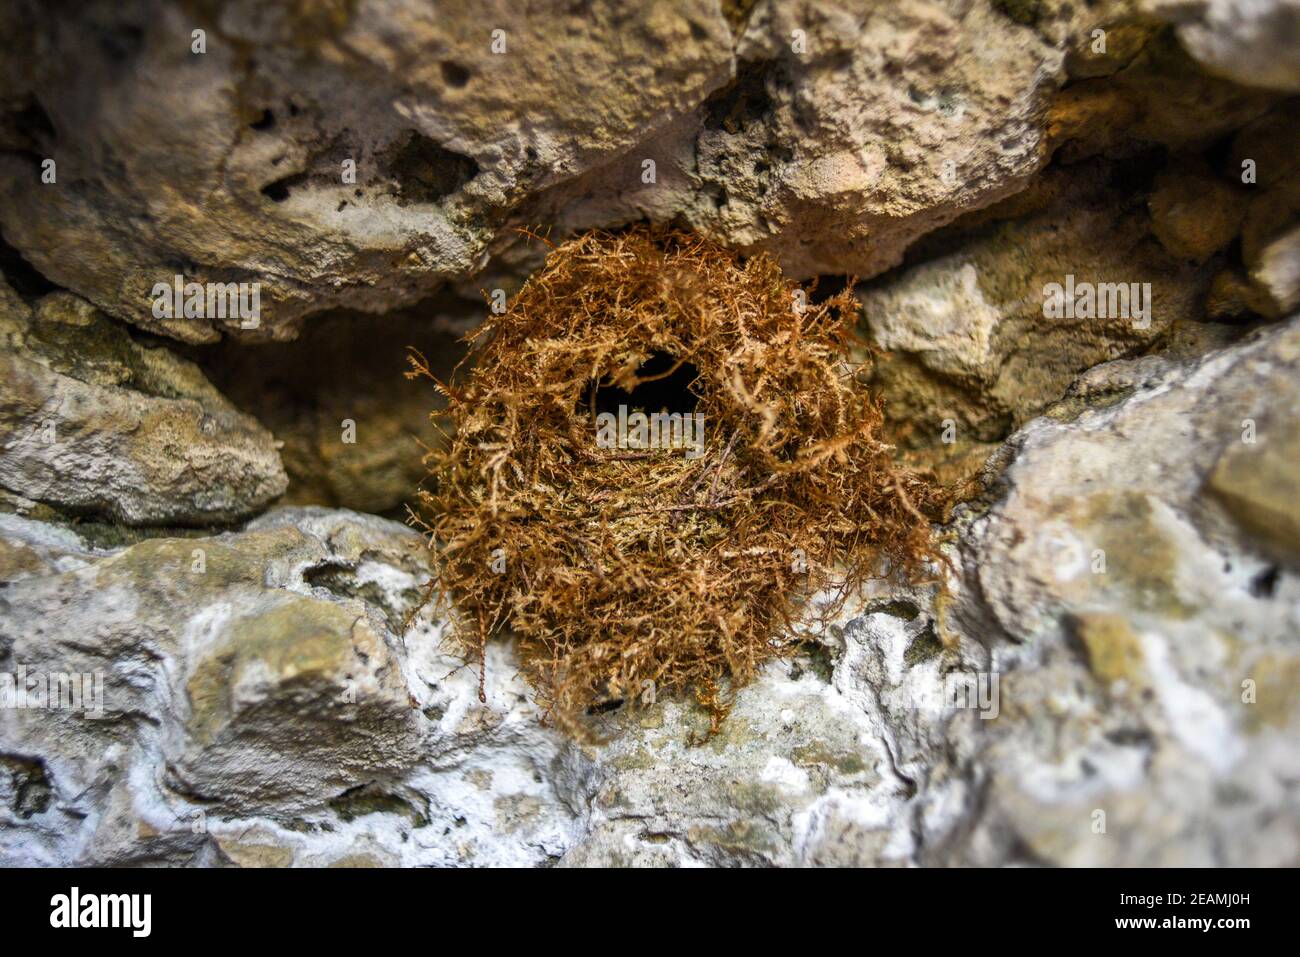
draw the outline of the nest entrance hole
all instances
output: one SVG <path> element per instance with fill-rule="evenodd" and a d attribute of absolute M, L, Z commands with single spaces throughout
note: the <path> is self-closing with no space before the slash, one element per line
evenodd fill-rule
<path fill-rule="evenodd" d="M 637 368 L 636 376 L 639 381 L 630 391 L 607 380 L 592 384 L 591 407 L 597 416 L 602 413 L 618 414 L 620 405 L 626 406 L 629 412 L 639 409 L 648 414 L 661 412 L 687 414 L 696 411 L 698 397 L 690 388 L 699 376 L 699 370 L 689 362 L 682 362 L 668 353 L 657 350 Z"/>

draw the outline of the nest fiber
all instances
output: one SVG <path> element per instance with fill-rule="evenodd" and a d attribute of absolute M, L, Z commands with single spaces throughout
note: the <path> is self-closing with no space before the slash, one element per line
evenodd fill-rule
<path fill-rule="evenodd" d="M 895 466 L 891 448 L 880 441 L 882 406 L 857 380 L 848 352 L 858 308 L 850 289 L 823 301 L 784 279 L 776 263 L 762 256 L 747 259 L 686 233 L 636 229 L 618 234 L 592 233 L 558 246 L 510 303 L 471 334 L 473 371 L 437 386 L 445 395 L 446 446 L 431 452 L 431 490 L 422 492 L 419 520 L 430 536 L 437 574 L 429 589 L 450 599 L 454 639 L 468 659 L 482 664 L 485 643 L 507 630 L 518 637 L 524 667 L 547 714 L 572 731 L 581 727 L 581 715 L 604 704 L 689 688 L 718 720 L 725 711 L 724 690 L 750 681 L 764 662 L 794 649 L 789 625 L 811 595 L 830 586 L 842 595 L 887 563 L 895 574 L 916 578 L 932 557 L 930 521 L 941 516 L 946 496 L 929 481 Z M 412 355 L 413 375 L 429 374 L 422 356 Z"/>

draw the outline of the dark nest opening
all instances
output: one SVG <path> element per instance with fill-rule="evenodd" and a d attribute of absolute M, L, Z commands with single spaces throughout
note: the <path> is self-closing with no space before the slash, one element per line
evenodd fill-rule
<path fill-rule="evenodd" d="M 589 395 L 594 403 L 596 414 L 605 413 L 617 415 L 620 405 L 650 413 L 664 411 L 671 413 L 694 413 L 699 400 L 692 389 L 700 374 L 695 366 L 687 362 L 680 362 L 665 352 L 655 352 L 634 371 L 638 384 L 630 391 L 607 379 L 599 382 L 593 379 L 589 385 Z"/>
<path fill-rule="evenodd" d="M 422 491 L 418 522 L 429 534 L 437 573 L 427 592 L 447 599 L 457 651 L 482 666 L 486 642 L 507 631 L 518 637 L 523 666 L 547 715 L 575 734 L 586 735 L 580 716 L 619 698 L 636 702 L 649 681 L 659 694 L 689 688 L 719 721 L 726 710 L 725 691 L 750 681 L 764 662 L 789 654 L 799 644 L 790 629 L 813 593 L 832 588 L 831 610 L 887 560 L 892 574 L 914 582 L 933 572 L 931 521 L 944 518 L 948 496 L 928 479 L 897 467 L 881 435 L 882 404 L 858 382 L 848 356 L 857 310 L 851 286 L 821 302 L 797 289 L 762 255 L 742 261 L 736 254 L 689 234 L 640 228 L 619 234 L 591 233 L 557 247 L 508 307 L 471 334 L 473 371 L 436 385 L 449 404 L 433 418 L 445 426 L 447 445 L 429 454 L 433 491 Z M 699 443 L 634 441 L 610 448 L 597 443 L 598 426 L 616 415 L 623 411 L 704 416 Z M 431 375 L 423 357 L 413 353 L 411 376 Z"/>

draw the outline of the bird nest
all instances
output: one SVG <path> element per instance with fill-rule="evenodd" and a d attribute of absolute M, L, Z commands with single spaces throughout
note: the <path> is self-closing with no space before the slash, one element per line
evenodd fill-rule
<path fill-rule="evenodd" d="M 900 468 L 881 439 L 882 403 L 862 386 L 848 356 L 858 309 L 850 289 L 824 300 L 784 279 L 778 266 L 763 255 L 747 259 L 688 233 L 637 228 L 620 234 L 590 233 L 556 247 L 507 307 L 470 334 L 472 370 L 435 384 L 448 402 L 433 418 L 446 425 L 447 444 L 430 452 L 431 490 L 421 491 L 415 519 L 429 534 L 436 572 L 425 595 L 449 598 L 452 638 L 466 659 L 483 666 L 486 642 L 507 631 L 518 638 L 522 664 L 547 715 L 574 733 L 585 734 L 582 715 L 606 705 L 689 688 L 719 721 L 726 710 L 726 692 L 751 680 L 765 661 L 790 654 L 798 644 L 791 628 L 816 592 L 842 597 L 886 566 L 913 582 L 933 568 L 931 521 L 942 517 L 948 496 L 928 479 Z M 431 375 L 423 356 L 412 354 L 410 376 Z"/>

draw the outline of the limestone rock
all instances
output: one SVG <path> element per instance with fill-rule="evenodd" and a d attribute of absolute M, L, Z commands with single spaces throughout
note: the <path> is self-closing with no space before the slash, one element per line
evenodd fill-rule
<path fill-rule="evenodd" d="M 205 524 L 227 522 L 258 512 L 283 492 L 287 483 L 272 436 L 253 419 L 237 411 L 194 366 L 161 346 L 150 347 L 137 342 L 82 299 L 66 293 L 52 293 L 41 300 L 33 316 L 24 303 L 0 316 L 0 327 L 10 347 L 0 355 L 0 419 L 5 435 L 0 451 L 0 488 L 69 512 L 102 515 L 130 525 Z"/>
<path fill-rule="evenodd" d="M 1137 353 L 1162 341 L 1176 324 L 1198 316 L 1198 289 L 1209 277 L 1164 251 L 1150 235 L 1151 221 L 1142 205 L 1106 184 L 1109 166 L 1100 164 L 1055 172 L 1043 188 L 1048 199 L 1040 208 L 1015 220 L 984 225 L 948 244 L 950 251 L 858 290 L 871 342 L 890 354 L 876 364 L 876 383 L 888 402 L 889 420 L 907 445 L 935 444 L 950 421 L 950 439 L 996 441 L 1061 397 L 1075 376 L 1099 362 Z M 1101 288 L 1092 315 L 1076 318 L 1048 314 L 1048 286 L 1065 287 L 1072 275 L 1075 288 Z M 1124 297 L 1113 299 L 1101 284 L 1123 286 Z"/>
<path fill-rule="evenodd" d="M 445 305 L 431 303 L 377 317 L 344 313 L 316 317 L 295 342 L 260 344 L 254 347 L 232 342 L 197 350 L 196 358 L 223 394 L 274 432 L 290 484 L 282 504 L 318 504 L 384 514 L 413 499 L 416 489 L 427 476 L 424 454 L 443 440 L 429 415 L 441 406 L 441 397 L 425 383 L 405 379 L 407 348 L 414 348 L 427 358 L 436 374 L 446 380 L 466 351 L 445 328 L 455 319 L 480 318 L 486 306 L 459 301 Z"/>
<path fill-rule="evenodd" d="M 1300 252 L 1296 247 L 1296 234 L 1300 227 L 1300 127 L 1295 101 L 1287 101 L 1243 128 L 1234 136 L 1225 171 L 1231 176 L 1252 181 L 1242 187 L 1251 195 L 1241 232 L 1241 257 L 1246 270 L 1255 311 L 1272 318 L 1287 314 L 1300 302 Z"/>
<path fill-rule="evenodd" d="M 1277 307 L 1268 293 L 1260 289 L 1243 270 L 1224 269 L 1214 276 L 1208 289 L 1205 304 L 1206 317 L 1219 322 L 1230 322 L 1254 315 L 1268 316 L 1274 314 Z"/>
<path fill-rule="evenodd" d="M 1224 248 L 1238 235 L 1246 210 L 1246 200 L 1243 192 L 1205 170 L 1175 168 L 1161 172 L 1149 201 L 1153 232 L 1171 255 L 1202 263 Z"/>
<path fill-rule="evenodd" d="M 1126 398 L 1061 419 L 1038 418 L 1010 441 L 1016 457 L 999 479 L 996 505 L 986 514 L 971 513 L 962 551 L 969 577 L 953 615 L 968 628 L 991 617 L 1018 644 L 994 648 L 994 668 L 1001 671 L 1003 718 L 989 722 L 979 763 L 988 771 L 983 820 L 962 838 L 964 860 L 991 862 L 1016 846 L 1027 860 L 1081 865 L 1283 863 L 1300 851 L 1300 817 L 1275 780 L 1295 757 L 1292 736 L 1300 716 L 1300 695 L 1280 685 L 1300 655 L 1295 639 L 1300 578 L 1265 553 L 1204 488 L 1216 461 L 1241 462 L 1242 420 L 1274 413 L 1292 423 L 1300 401 L 1294 385 L 1300 354 L 1300 322 L 1294 320 L 1188 365 L 1161 360 L 1120 361 L 1092 369 L 1078 385 L 1081 392 L 1117 391 Z M 1287 456 L 1281 431 L 1277 448 L 1261 454 Z"/>
<path fill-rule="evenodd" d="M 1280 93 L 1241 85 L 1206 72 L 1190 57 L 1170 30 L 1150 29 L 1150 21 L 1144 22 L 1150 33 L 1122 67 L 1107 75 L 1082 79 L 1067 86 L 1052 100 L 1046 122 L 1046 137 L 1056 159 L 1069 162 L 1100 155 L 1124 155 L 1158 143 L 1180 154 L 1202 151 L 1224 136 L 1232 134 L 1286 101 Z"/>
<path fill-rule="evenodd" d="M 543 778 L 562 743 L 541 727 L 504 649 L 493 648 L 482 705 L 477 677 L 438 651 L 439 624 L 427 622 L 403 638 L 401 628 L 428 574 L 423 540 L 412 531 L 383 519 L 319 509 L 281 509 L 236 533 L 186 539 L 154 539 L 106 552 L 30 518 L 0 519 L 0 541 L 67 553 L 42 572 L 15 579 L 0 593 L 0 673 L 47 679 L 86 674 L 100 681 L 103 715 L 93 717 L 90 694 L 82 707 L 0 708 L 0 857 L 8 863 L 332 864 L 536 863 L 567 848 L 573 812 L 558 802 Z"/>
<path fill-rule="evenodd" d="M 1113 75 L 1126 67 L 1138 56 L 1155 32 L 1150 24 L 1139 22 L 1126 22 L 1122 20 L 1116 23 L 1106 22 L 1079 36 L 1069 52 L 1067 67 L 1071 79 L 1087 79 Z"/>
<path fill-rule="evenodd" d="M 1246 460 L 1262 470 L 1286 459 L 1287 432 L 1300 404 L 1294 383 L 1300 327 L 1293 321 L 1281 329 L 1212 355 L 1191 369 L 1156 359 L 1114 363 L 1093 369 L 1071 390 L 1083 400 L 1076 414 L 1036 420 L 1012 440 L 1017 458 L 999 480 L 1012 491 L 986 524 L 986 551 L 979 578 L 992 607 L 1011 635 L 1028 638 L 1067 609 L 1114 610 L 1178 633 L 1189 626 L 1204 634 L 1232 634 L 1239 616 L 1226 596 L 1237 595 L 1257 614 L 1285 611 L 1285 603 L 1259 603 L 1250 591 L 1251 576 L 1268 570 L 1263 556 L 1249 557 L 1253 542 L 1202 489 L 1227 487 Z M 1218 560 L 1215 550 L 1245 552 L 1237 559 Z M 1210 479 L 1218 461 L 1224 471 Z"/>
<path fill-rule="evenodd" d="M 59 846 L 70 861 L 80 845 L 95 860 L 148 859 L 158 853 L 192 855 L 207 844 L 205 831 L 190 826 L 223 808 L 274 808 L 286 813 L 307 797 L 342 790 L 414 762 L 413 713 L 381 605 L 307 583 L 321 569 L 352 570 L 352 580 L 370 580 L 387 601 L 401 602 L 419 567 L 419 537 L 390 524 L 345 513 L 301 516 L 296 525 L 285 524 L 281 514 L 242 534 L 185 540 L 157 538 L 107 555 L 97 554 L 70 570 L 17 582 L 5 590 L 1 646 L 7 672 L 21 665 L 31 674 L 96 674 L 102 687 L 100 716 L 69 709 L 4 710 L 2 751 L 35 754 L 51 787 L 50 828 L 38 827 L 22 853 L 35 862 Z M 86 808 L 79 828 L 53 822 L 79 806 Z M 20 836 L 6 831 L 5 844 Z"/>
<path fill-rule="evenodd" d="M 768 251 L 797 279 L 830 272 L 871 276 L 897 264 L 911 241 L 969 209 L 986 206 L 1025 187 L 1047 158 L 1044 130 L 1048 102 L 1063 71 L 1064 43 L 1014 22 L 986 0 L 954 6 L 919 3 L 801 3 L 767 0 L 756 4 L 737 41 L 734 80 L 702 103 L 693 117 L 668 125 L 657 135 L 575 181 L 552 188 L 529 207 L 529 222 L 553 222 L 576 229 L 648 216 L 664 222 L 676 216 L 698 230 L 746 252 Z M 638 176 L 646 159 L 656 161 L 656 181 L 645 183 Z"/>
<path fill-rule="evenodd" d="M 595 793 L 586 834 L 563 861 L 568 866 L 767 865 L 904 862 L 912 848 L 900 814 L 890 814 L 902 783 L 890 760 L 889 741 L 880 739 L 853 703 L 807 662 L 775 664 L 754 688 L 741 693 L 735 709 L 717 736 L 706 740 L 708 716 L 684 702 L 666 702 L 639 716 L 621 715 L 611 724 L 612 742 L 583 762 L 580 775 L 571 772 L 558 782 L 566 790 Z"/>
<path fill-rule="evenodd" d="M 740 693 L 718 736 L 708 737 L 709 716 L 683 699 L 648 700 L 591 720 L 606 743 L 585 746 L 541 726 L 507 644 L 490 645 L 481 701 L 478 675 L 442 655 L 436 619 L 397 634 L 426 571 L 420 537 L 386 521 L 318 509 L 277 510 L 237 534 L 187 540 L 151 540 L 107 554 L 64 539 L 74 564 L 16 581 L 0 595 L 2 668 L 103 674 L 105 716 L 96 720 L 68 710 L 0 712 L 0 851 L 10 863 L 311 865 L 626 864 L 1277 864 L 1300 848 L 1300 817 L 1275 778 L 1293 764 L 1299 713 L 1294 615 L 1300 584 L 1292 571 L 1264 568 L 1223 513 L 1194 511 L 1203 450 L 1180 447 L 1177 428 L 1189 404 L 1223 418 L 1205 398 L 1233 376 L 1250 378 L 1295 361 L 1295 324 L 1190 367 L 1171 362 L 1113 363 L 1109 375 L 1130 398 L 1072 423 L 1039 418 L 1011 444 L 1020 450 L 990 511 L 961 515 L 951 599 L 942 614 L 926 590 L 864 598 L 828 627 L 810 630 L 807 652 L 770 668 Z M 1037 551 L 1044 534 L 1088 536 L 1113 527 L 1104 582 L 1080 581 L 1073 557 Z M 1067 524 L 1109 502 L 1138 496 L 1129 523 Z M 1158 468 L 1141 480 L 1116 462 L 1136 462 L 1127 446 L 1151 437 Z M 0 526 L 3 539 L 52 540 L 40 522 L 12 517 Z M 1240 697 L 1239 678 L 1256 689 L 1248 704 Z M 1174 537 L 1163 561 L 1149 551 Z"/>
<path fill-rule="evenodd" d="M 14 514 L 0 514 L 0 585 L 81 568 L 95 557 L 95 549 L 72 531 L 55 525 L 33 520 Z"/>
<path fill-rule="evenodd" d="M 1300 305 L 1300 226 L 1296 226 L 1272 242 L 1262 250 L 1251 277 L 1267 296 L 1275 313 L 1283 313 L 1293 310 Z"/>
<path fill-rule="evenodd" d="M 1273 383 L 1274 389 L 1260 404 L 1257 422 L 1254 414 L 1241 420 L 1239 440 L 1227 444 L 1208 478 L 1208 487 L 1251 531 L 1290 555 L 1293 560 L 1300 557 L 1300 436 L 1300 389 L 1296 389 L 1294 375 L 1279 374 Z"/>
<path fill-rule="evenodd" d="M 1213 71 L 1247 86 L 1257 86 L 1300 93 L 1300 5 L 1293 0 L 1145 0 L 1146 9 L 1175 23 L 1180 40 L 1197 60 Z"/>
<path fill-rule="evenodd" d="M 507 1 L 427 6 L 386 0 L 345 7 L 245 2 L 184 8 L 158 0 L 89 3 L 55 19 L 36 2 L 7 5 L 0 22 L 6 83 L 5 151 L 0 156 L 0 207 L 5 208 L 4 235 L 49 279 L 84 296 L 115 317 L 191 342 L 216 341 L 220 330 L 248 337 L 291 338 L 300 316 L 340 305 L 379 312 L 419 301 L 444 282 L 474 272 L 507 212 L 528 194 L 591 167 L 692 109 L 730 75 L 732 37 L 716 5 L 701 0 L 668 6 L 599 2 L 579 9 L 558 1 L 522 10 Z M 178 274 L 197 282 L 260 282 L 262 317 L 257 330 L 240 330 L 238 320 L 154 318 L 149 293 Z M 40 161 L 57 162 L 57 183 L 41 184 Z"/>
<path fill-rule="evenodd" d="M 157 0 L 85 4 L 56 30 L 30 1 L 5 10 L 7 106 L 0 113 L 0 182 L 5 238 L 53 282 L 80 294 L 117 318 L 190 342 L 213 342 L 223 333 L 244 338 L 292 339 L 304 316 L 340 306 L 378 313 L 417 303 L 442 286 L 507 288 L 535 265 L 544 247 L 521 239 L 515 228 L 540 223 L 563 231 L 649 220 L 682 223 L 747 253 L 769 252 L 797 279 L 834 272 L 872 276 L 899 263 L 910 243 L 948 222 L 1024 190 L 1054 152 L 1089 156 L 1137 142 L 1206 145 L 1266 112 L 1280 96 L 1206 76 L 1173 39 L 1123 5 L 892 2 L 767 0 L 739 7 L 729 22 L 715 4 L 636 5 L 609 0 L 578 10 L 557 2 L 520 12 L 506 2 L 440 8 L 437 16 L 395 0 L 377 0 L 339 12 L 249 1 L 185 11 Z M 261 283 L 262 317 L 254 329 L 228 317 L 159 318 L 152 313 L 151 289 L 180 275 L 189 281 Z M 57 160 L 57 182 L 38 180 L 44 159 Z M 1092 52 L 1096 29 L 1107 31 L 1106 53 Z"/>
<path fill-rule="evenodd" d="M 540 222 L 566 228 L 675 218 L 740 249 L 771 252 L 796 277 L 850 271 L 869 276 L 897 263 L 909 242 L 969 209 L 988 205 L 1025 187 L 1047 158 L 1046 108 L 1064 72 L 1065 49 L 1094 25 L 1091 11 L 1031 29 L 986 0 L 951 7 L 924 2 L 839 4 L 762 0 L 729 25 L 712 3 L 640 6 L 609 1 L 575 12 L 561 3 L 520 12 L 507 3 L 441 8 L 436 18 L 407 4 L 381 0 L 338 14 L 250 2 L 187 12 L 154 0 L 84 5 L 56 31 L 26 3 L 6 13 L 12 63 L 41 51 L 29 68 L 11 70 L 0 173 L 6 238 L 52 281 L 79 293 L 115 317 L 189 342 L 212 342 L 221 331 L 246 338 L 292 338 L 302 316 L 338 306 L 381 312 L 419 301 L 443 284 L 471 278 L 495 255 L 512 273 L 521 242 L 512 227 Z M 193 282 L 261 282 L 262 317 L 254 330 L 226 317 L 158 318 L 151 312 L 151 289 L 180 275 Z M 40 184 L 40 162 L 56 159 L 58 181 Z M 194 53 L 193 30 L 204 30 L 204 53 Z M 355 161 L 355 183 L 344 177 L 347 160 Z"/>

